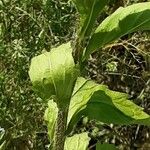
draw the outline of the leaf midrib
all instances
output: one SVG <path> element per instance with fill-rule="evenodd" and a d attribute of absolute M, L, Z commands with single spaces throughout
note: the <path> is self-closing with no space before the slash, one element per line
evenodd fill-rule
<path fill-rule="evenodd" d="M 89 18 L 87 22 L 87 25 L 83 31 L 83 34 L 81 36 L 81 41 L 84 39 L 85 35 L 86 32 L 89 26 L 92 16 L 94 9 L 94 8 L 96 1 L 94 0 L 94 3 L 93 3 L 90 13 L 91 11 Z"/>

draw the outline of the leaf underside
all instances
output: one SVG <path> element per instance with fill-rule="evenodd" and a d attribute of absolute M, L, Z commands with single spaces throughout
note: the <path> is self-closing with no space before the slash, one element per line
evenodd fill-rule
<path fill-rule="evenodd" d="M 51 143 L 53 140 L 54 136 L 55 126 L 57 118 L 58 110 L 57 105 L 53 100 L 49 100 L 48 104 L 48 108 L 45 110 L 44 117 L 45 122 L 46 121 L 48 129 L 48 133 Z"/>
<path fill-rule="evenodd" d="M 89 138 L 87 133 L 85 132 L 86 133 L 76 134 L 75 135 L 71 137 L 67 137 L 65 142 L 65 146 L 64 150 L 87 150 L 89 144 L 90 138 Z"/>

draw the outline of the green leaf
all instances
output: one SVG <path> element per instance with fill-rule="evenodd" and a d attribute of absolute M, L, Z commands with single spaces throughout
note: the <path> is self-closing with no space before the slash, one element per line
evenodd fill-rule
<path fill-rule="evenodd" d="M 146 2 L 142 3 L 134 4 L 125 8 L 122 8 L 122 7 L 117 10 L 111 15 L 104 20 L 99 26 L 91 38 L 85 52 L 84 57 L 83 59 L 88 58 L 91 53 L 111 42 L 125 35 L 136 31 L 143 30 L 150 30 L 150 2 Z"/>
<path fill-rule="evenodd" d="M 116 145 L 106 143 L 102 144 L 98 143 L 96 145 L 96 150 L 116 150 L 118 149 L 114 146 Z"/>
<path fill-rule="evenodd" d="M 91 119 L 95 119 L 102 122 L 107 123 L 111 123 L 123 125 L 134 124 L 138 123 L 139 124 L 146 125 L 150 125 L 150 116 L 144 112 L 143 113 L 143 108 L 140 107 L 133 103 L 132 101 L 128 100 L 128 98 L 127 94 L 114 91 L 108 89 L 107 86 L 97 84 L 89 80 L 87 80 L 83 78 L 79 78 L 75 87 L 75 90 L 71 100 L 69 111 L 68 122 L 68 133 L 70 132 L 72 128 L 82 116 L 87 116 Z"/>
<path fill-rule="evenodd" d="M 105 6 L 109 1 L 110 0 L 72 0 L 75 4 L 77 8 L 80 15 L 80 24 L 81 30 L 80 28 L 79 36 L 83 39 L 84 37 L 88 37 L 91 34 L 92 28 L 98 16 Z"/>
<path fill-rule="evenodd" d="M 94 93 L 91 98 L 87 104 L 86 110 L 85 113 L 88 116 L 92 119 L 96 119 L 100 121 L 105 123 L 124 124 L 130 124 L 132 123 L 134 119 L 149 117 L 150 116 L 145 115 L 145 113 L 143 113 L 140 107 L 135 105 L 135 104 L 128 100 L 127 101 L 127 97 L 124 93 L 114 92 L 116 91 L 111 91 L 107 89 L 103 90 L 100 90 Z"/>
<path fill-rule="evenodd" d="M 53 100 L 49 100 L 48 104 L 48 108 L 45 110 L 44 119 L 46 121 L 48 128 L 48 134 L 51 141 L 51 143 L 54 137 L 55 126 L 57 118 L 58 110 L 57 105 Z"/>
<path fill-rule="evenodd" d="M 95 91 L 100 90 L 98 89 L 102 89 L 106 87 L 105 85 L 99 85 L 94 82 L 90 80 L 86 80 L 85 78 L 79 77 L 76 82 L 76 83 L 73 93 L 70 104 L 68 118 L 68 124 L 73 116 L 74 115 L 80 111 L 84 109 L 85 109 L 87 103 Z"/>
<path fill-rule="evenodd" d="M 87 133 L 80 133 L 82 134 L 77 134 L 71 137 L 66 138 L 65 145 L 65 146 L 64 150 L 87 150 L 89 144 L 90 138 L 89 138 Z"/>
<path fill-rule="evenodd" d="M 57 104 L 61 105 L 65 107 L 69 104 L 70 98 L 71 97 L 75 82 L 77 78 L 78 72 L 78 70 L 74 63 L 74 61 L 72 55 L 72 49 L 71 47 L 70 42 L 66 44 L 62 44 L 60 47 L 54 48 L 50 51 L 33 58 L 31 64 L 29 72 L 29 75 L 33 85 L 34 90 L 44 99 L 47 99 L 54 95 L 56 96 L 55 100 Z"/>
<path fill-rule="evenodd" d="M 79 77 L 76 82 L 76 83 L 71 100 L 69 108 L 68 117 L 68 121 L 67 119 L 68 125 L 67 133 L 68 135 L 71 131 L 73 127 L 79 120 L 83 115 L 85 112 L 85 110 L 87 103 L 90 99 L 94 92 L 99 90 L 100 89 L 105 89 L 106 87 L 105 85 L 101 85 L 97 84 L 91 80 L 86 80 L 85 78 L 81 77 Z"/>

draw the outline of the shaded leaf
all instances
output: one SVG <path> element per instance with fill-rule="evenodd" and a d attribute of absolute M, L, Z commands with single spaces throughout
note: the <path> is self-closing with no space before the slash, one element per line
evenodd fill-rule
<path fill-rule="evenodd" d="M 64 150 L 87 150 L 89 144 L 90 138 L 89 138 L 87 133 L 82 133 L 80 134 L 75 134 L 74 136 L 66 138 L 65 146 Z"/>
<path fill-rule="evenodd" d="M 143 119 L 149 119 L 147 120 L 147 124 L 149 124 L 150 126 L 150 122 L 149 115 L 148 115 L 142 111 L 143 109 L 132 102 L 133 101 L 128 100 L 128 96 L 126 94 L 109 90 L 110 89 L 106 89 L 104 90 L 100 90 L 95 92 L 87 104 L 86 110 L 85 114 L 89 116 L 92 119 L 96 119 L 105 123 L 124 124 L 129 124 L 136 123 L 136 121 L 141 121 L 141 125 L 142 124 L 145 124 L 145 122 L 142 122 Z"/>
<path fill-rule="evenodd" d="M 125 8 L 122 8 L 122 7 L 117 10 L 111 15 L 104 20 L 99 26 L 91 38 L 87 47 L 84 55 L 84 59 L 88 57 L 93 52 L 111 42 L 125 35 L 136 31 L 143 30 L 150 30 L 150 2 L 146 2 L 142 3 L 134 4 Z"/>
<path fill-rule="evenodd" d="M 96 150 L 116 150 L 118 149 L 114 146 L 116 145 L 106 143 L 102 144 L 101 143 L 97 143 L 96 146 Z"/>
<path fill-rule="evenodd" d="M 72 55 L 72 51 L 70 43 L 66 43 L 68 44 L 63 44 L 60 46 L 56 48 L 54 48 L 50 51 L 33 58 L 31 64 L 29 72 L 30 78 L 33 84 L 34 89 L 42 98 L 47 99 L 51 97 L 53 95 L 57 96 L 56 97 L 55 101 L 60 105 L 65 106 L 69 103 L 77 76 L 78 72 L 78 70 L 75 65 L 74 62 Z"/>
<path fill-rule="evenodd" d="M 105 6 L 109 1 L 110 0 L 72 0 L 75 4 L 77 8 L 80 15 L 80 25 L 81 29 L 80 30 L 80 34 L 79 34 L 81 38 L 87 37 L 91 34 L 92 28 L 98 16 Z"/>

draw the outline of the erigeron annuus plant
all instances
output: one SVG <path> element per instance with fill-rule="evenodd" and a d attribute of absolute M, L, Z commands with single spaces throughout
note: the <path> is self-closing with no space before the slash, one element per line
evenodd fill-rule
<path fill-rule="evenodd" d="M 135 105 L 132 101 L 128 100 L 127 94 L 109 90 L 107 86 L 96 83 L 81 76 L 84 68 L 84 63 L 93 52 L 94 52 L 124 35 L 141 30 L 150 30 L 150 2 L 145 2 L 131 5 L 124 8 L 122 7 L 118 9 L 101 23 L 93 33 L 93 26 L 97 18 L 104 8 L 109 2 L 109 0 L 72 0 L 76 7 L 80 15 L 80 28 L 78 31 L 76 41 L 69 42 L 52 49 L 51 50 L 33 58 L 29 72 L 30 78 L 33 84 L 33 88 L 43 100 L 49 100 L 47 109 L 44 117 L 48 124 L 48 132 L 51 144 L 50 149 L 57 150 L 87 150 L 90 139 L 86 133 L 77 134 L 71 137 L 67 137 L 82 116 L 88 116 L 89 119 L 94 119 L 106 123 L 111 123 L 124 125 L 135 124 L 150 125 L 150 116 L 144 112 L 141 107 Z M 96 145 L 97 150 L 101 149 L 101 144 Z"/>

